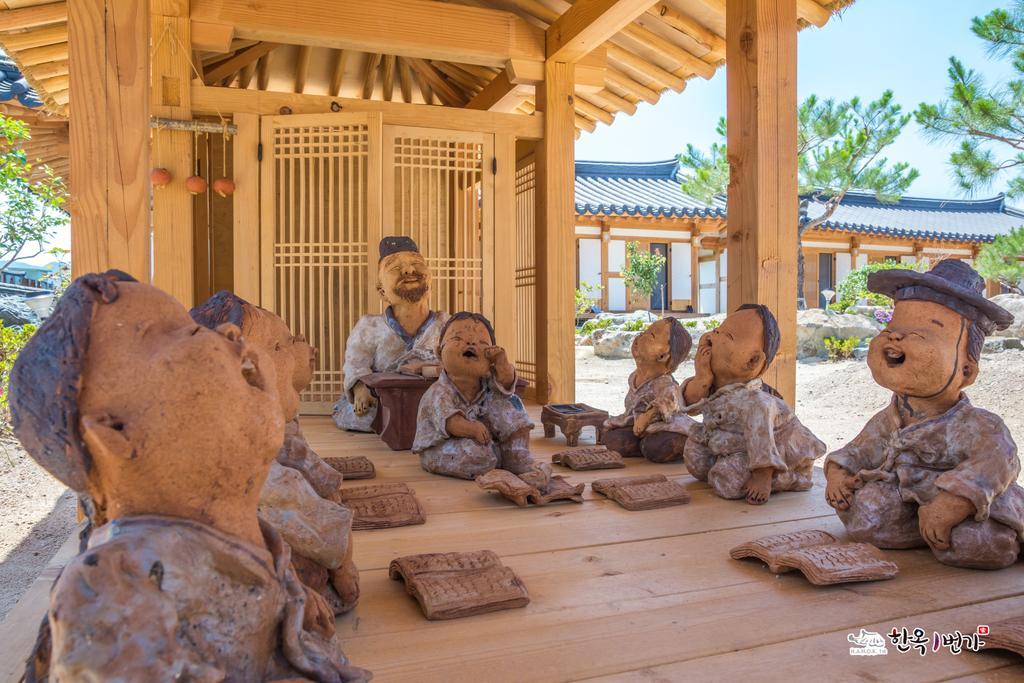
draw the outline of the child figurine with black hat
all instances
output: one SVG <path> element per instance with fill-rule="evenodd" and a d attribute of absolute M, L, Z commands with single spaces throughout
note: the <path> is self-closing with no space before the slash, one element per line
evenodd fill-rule
<path fill-rule="evenodd" d="M 389 236 L 380 240 L 377 291 L 387 306 L 383 314 L 363 315 L 355 325 L 346 341 L 343 371 L 344 393 L 334 405 L 333 418 L 339 429 L 369 432 L 377 411 L 377 401 L 361 378 L 372 373 L 404 371 L 422 374 L 440 366 L 436 351 L 439 332 L 449 316 L 445 312 L 431 310 L 429 304 L 431 272 L 415 241 L 408 236 Z"/>
<path fill-rule="evenodd" d="M 1015 482 L 1021 469 L 1016 446 L 1001 417 L 972 405 L 962 391 L 976 380 L 985 335 L 1007 327 L 1013 322 L 1012 314 L 983 296 L 984 281 L 969 265 L 959 260 L 942 260 L 926 273 L 903 269 L 879 271 L 868 276 L 868 290 L 891 297 L 896 302 L 891 322 L 871 343 L 867 363 L 876 382 L 894 393 L 888 406 L 873 417 L 851 442 L 826 459 L 827 497 L 853 539 L 889 549 L 928 546 L 939 561 L 952 566 L 988 569 L 1004 568 L 1016 562 L 1024 529 L 1024 489 Z"/>

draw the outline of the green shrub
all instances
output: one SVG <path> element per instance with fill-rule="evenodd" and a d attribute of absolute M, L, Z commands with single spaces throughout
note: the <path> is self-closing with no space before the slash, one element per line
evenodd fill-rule
<path fill-rule="evenodd" d="M 722 321 L 718 319 L 714 318 L 709 318 L 702 321 L 706 330 L 709 331 L 713 330 L 720 326 Z"/>
<path fill-rule="evenodd" d="M 830 362 L 835 362 L 852 358 L 854 349 L 858 347 L 861 340 L 857 337 L 851 337 L 843 339 L 832 337 L 828 337 L 824 341 Z"/>
<path fill-rule="evenodd" d="M 628 321 L 622 325 L 622 331 L 638 332 L 647 329 L 651 323 L 640 319 Z"/>
<path fill-rule="evenodd" d="M 580 331 L 581 334 L 589 334 L 599 329 L 606 329 L 613 324 L 612 318 L 606 318 L 604 319 L 592 319 L 587 321 L 581 326 Z"/>
<path fill-rule="evenodd" d="M 688 320 L 683 323 L 685 328 L 692 329 L 698 329 L 698 320 Z"/>
<path fill-rule="evenodd" d="M 888 297 L 867 291 L 867 283 L 868 275 L 878 271 L 899 268 L 917 270 L 924 270 L 923 263 L 911 264 L 886 261 L 865 265 L 850 271 L 845 278 L 836 288 L 836 302 L 830 305 L 830 309 L 844 314 L 861 299 L 866 299 L 869 305 L 882 306 L 891 306 L 893 301 Z"/>
<path fill-rule="evenodd" d="M 580 282 L 580 288 L 575 290 L 575 308 L 577 316 L 582 316 L 587 314 L 600 298 L 601 287 L 585 282 Z"/>
<path fill-rule="evenodd" d="M 0 327 L 0 432 L 5 433 L 10 431 L 8 408 L 8 396 L 7 387 L 12 367 L 18 355 L 36 329 L 36 325 L 26 324 L 20 328 L 14 327 Z"/>

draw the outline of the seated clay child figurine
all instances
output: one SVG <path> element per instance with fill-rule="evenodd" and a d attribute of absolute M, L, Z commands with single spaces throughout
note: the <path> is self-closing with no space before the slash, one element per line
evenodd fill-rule
<path fill-rule="evenodd" d="M 1024 489 L 1015 483 L 1021 468 L 1015 443 L 1001 417 L 973 406 L 962 391 L 976 380 L 985 335 L 1012 324 L 1012 314 L 984 297 L 984 281 L 970 266 L 959 260 L 942 260 L 926 273 L 902 269 L 880 271 L 869 275 L 868 290 L 891 297 L 895 303 L 891 322 L 871 343 L 867 362 L 876 383 L 894 392 L 889 405 L 871 419 L 849 444 L 828 456 L 825 466 L 828 499 L 853 539 L 889 549 L 929 546 L 938 561 L 955 566 L 989 569 L 1005 568 L 1017 561 L 1024 527 Z"/>
<path fill-rule="evenodd" d="M 377 291 L 387 306 L 383 314 L 363 315 L 351 331 L 346 341 L 343 371 L 344 393 L 334 405 L 333 416 L 338 429 L 369 432 L 377 411 L 377 400 L 360 378 L 372 373 L 404 371 L 435 377 L 439 362 L 436 353 L 440 329 L 448 318 L 447 313 L 431 310 L 429 304 L 431 273 L 426 261 L 411 238 L 403 236 L 389 236 L 380 240 Z"/>
<path fill-rule="evenodd" d="M 621 415 L 608 418 L 603 424 L 602 443 L 610 450 L 619 452 L 623 457 L 644 457 L 653 462 L 668 462 L 682 459 L 686 440 L 685 434 L 667 431 L 653 432 L 647 429 L 655 422 L 667 422 L 680 411 L 678 384 L 672 374 L 687 357 L 692 346 L 692 338 L 675 317 L 666 317 L 654 323 L 634 339 L 631 350 L 637 368 L 628 378 L 628 391 L 625 401 L 625 412 Z"/>
<path fill-rule="evenodd" d="M 681 394 L 686 413 L 702 415 L 703 422 L 690 432 L 684 459 L 691 475 L 710 484 L 717 495 L 729 499 L 745 498 L 749 504 L 763 504 L 776 491 L 805 491 L 812 487 L 811 474 L 814 460 L 824 455 L 827 447 L 801 423 L 777 392 L 760 380 L 776 355 L 780 344 L 780 333 L 775 317 L 765 305 L 747 304 L 725 318 L 721 325 L 701 337 L 695 359 L 695 375 L 682 383 Z"/>
<path fill-rule="evenodd" d="M 367 672 L 349 666 L 335 644 L 321 629 L 306 630 L 307 594 L 291 567 L 289 546 L 256 516 L 259 492 L 283 440 L 284 424 L 274 366 L 266 356 L 243 340 L 237 327 L 223 324 L 216 333 L 195 323 L 176 299 L 117 271 L 78 277 L 20 354 L 12 370 L 9 393 L 14 431 L 30 455 L 53 476 L 89 499 L 94 528 L 84 551 L 67 564 L 51 590 L 48 616 L 26 675 L 27 680 L 198 680 L 265 681 L 300 678 L 331 682 L 368 680 Z"/>
<path fill-rule="evenodd" d="M 350 510 L 333 499 L 342 481 L 342 475 L 325 463 L 308 445 L 298 424 L 299 393 L 307 388 L 311 380 L 316 351 L 300 336 L 293 336 L 284 320 L 275 314 L 247 302 L 231 292 L 221 291 L 191 311 L 192 319 L 213 331 L 226 323 L 238 326 L 246 342 L 267 355 L 275 366 L 282 412 L 286 420 L 284 443 L 261 491 L 259 513 L 264 520 L 271 523 L 292 549 L 293 564 L 300 578 L 323 597 L 334 614 L 341 614 L 353 608 L 358 600 L 358 571 L 352 560 L 352 515 Z"/>
<path fill-rule="evenodd" d="M 529 452 L 529 435 L 533 425 L 515 391 L 517 378 L 515 369 L 502 348 L 495 345 L 494 329 L 485 317 L 477 313 L 461 312 L 452 316 L 441 330 L 439 349 L 442 371 L 437 381 L 426 391 L 419 405 L 416 436 L 412 450 L 418 454 L 424 471 L 472 480 L 496 467 L 532 477 L 543 470 L 537 468 Z M 542 489 L 547 482 L 530 480 Z"/>

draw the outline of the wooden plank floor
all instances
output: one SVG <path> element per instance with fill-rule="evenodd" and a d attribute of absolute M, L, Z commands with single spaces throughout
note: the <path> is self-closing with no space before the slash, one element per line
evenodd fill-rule
<path fill-rule="evenodd" d="M 562 472 L 572 481 L 659 472 L 682 481 L 694 498 L 687 506 L 632 513 L 586 490 L 584 505 L 566 503 L 521 509 L 469 482 L 427 474 L 411 452 L 391 452 L 375 436 L 338 432 L 328 418 L 312 417 L 301 420 L 308 440 L 322 456 L 366 454 L 377 465 L 377 482 L 409 482 L 427 512 L 426 525 L 355 533 L 355 559 L 360 569 L 362 594 L 358 608 L 338 620 L 338 635 L 350 660 L 375 672 L 375 681 L 561 681 L 590 679 L 628 681 L 723 680 L 727 679 L 798 680 L 811 677 L 832 680 L 1023 680 L 1022 660 L 1006 653 L 902 655 L 890 646 L 887 657 L 851 657 L 847 635 L 863 628 L 885 634 L 895 626 L 942 632 L 974 632 L 976 626 L 1024 612 L 1024 562 L 997 573 L 944 568 L 923 550 L 888 552 L 902 571 L 893 581 L 816 589 L 798 575 L 773 576 L 759 562 L 730 560 L 728 550 L 738 543 L 768 534 L 816 528 L 842 536 L 843 528 L 824 501 L 821 471 L 812 492 L 777 494 L 763 508 L 720 499 L 687 474 L 683 464 L 657 465 L 629 458 L 625 470 L 582 473 Z M 427 622 L 400 583 L 387 578 L 389 560 L 405 554 L 491 548 L 524 580 L 533 601 L 525 608 L 446 622 Z M 46 583 L 57 571 L 52 567 L 37 583 L 0 629 L 12 636 L 1 645 L 4 681 L 19 667 L 45 608 Z M 538 427 L 531 446 L 536 457 L 545 460 L 565 445 L 561 436 L 547 441 Z M 530 410 L 539 426 L 539 407 Z"/>
<path fill-rule="evenodd" d="M 378 681 L 558 681 L 586 679 L 651 681 L 718 680 L 752 677 L 768 680 L 826 677 L 832 680 L 943 680 L 960 677 L 1009 680 L 1021 678 L 1020 659 L 1008 654 L 897 653 L 876 657 L 851 657 L 846 635 L 863 628 L 885 634 L 895 626 L 942 632 L 974 632 L 976 626 L 1024 612 L 1024 562 L 999 573 L 942 567 L 926 550 L 888 552 L 902 572 L 894 581 L 816 589 L 798 575 L 773 576 L 759 562 L 730 560 L 728 550 L 738 543 L 772 533 L 817 528 L 842 536 L 844 530 L 824 500 L 821 471 L 812 492 L 777 494 L 763 508 L 719 499 L 678 464 L 658 465 L 628 458 L 626 470 L 580 473 L 561 471 L 572 481 L 659 472 L 682 481 L 694 498 L 687 506 L 631 513 L 587 490 L 584 503 L 520 508 L 469 483 L 422 472 L 413 453 L 388 451 L 374 436 L 338 432 L 327 418 L 303 418 L 304 430 L 312 446 L 323 456 L 363 454 L 375 461 L 379 482 L 410 482 L 428 514 L 425 526 L 355 533 L 355 559 L 360 569 L 362 596 L 355 612 L 338 619 L 338 634 L 350 660 L 373 671 Z M 533 600 L 527 608 L 445 622 L 427 622 L 400 583 L 387 578 L 389 560 L 407 553 L 492 549 L 523 579 Z M 565 445 L 561 436 L 547 441 L 538 427 L 531 446 L 536 457 L 546 460 Z M 539 408 L 530 409 L 539 426 Z"/>

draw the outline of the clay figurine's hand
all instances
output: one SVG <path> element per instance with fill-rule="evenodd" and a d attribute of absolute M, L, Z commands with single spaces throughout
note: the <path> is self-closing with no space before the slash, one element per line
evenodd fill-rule
<path fill-rule="evenodd" d="M 633 432 L 635 436 L 642 437 L 647 429 L 648 426 L 651 422 L 654 416 L 653 411 L 648 411 L 643 413 L 635 418 L 633 426 Z"/>
<path fill-rule="evenodd" d="M 495 377 L 501 386 L 507 388 L 511 385 L 515 378 L 515 371 L 511 362 L 509 362 L 506 351 L 501 346 L 490 346 L 483 349 L 484 356 L 490 363 L 495 373 Z"/>
<path fill-rule="evenodd" d="M 354 400 L 353 407 L 355 415 L 361 417 L 366 415 L 377 405 L 377 401 L 367 386 L 361 382 L 357 382 L 353 388 L 353 392 Z"/>
<path fill-rule="evenodd" d="M 475 420 L 470 421 L 469 428 L 470 433 L 469 437 L 481 445 L 485 445 L 490 443 L 492 439 L 491 434 L 486 426 L 481 422 Z"/>
<path fill-rule="evenodd" d="M 399 367 L 399 372 L 404 374 L 417 375 L 422 375 L 423 369 L 427 364 L 425 361 L 415 361 L 404 364 Z"/>
<path fill-rule="evenodd" d="M 975 513 L 975 508 L 974 504 L 965 498 L 945 491 L 940 491 L 938 495 L 927 503 L 919 507 L 918 511 L 919 527 L 921 535 L 931 548 L 938 550 L 948 550 L 950 546 L 951 534 L 953 528 Z"/>
<path fill-rule="evenodd" d="M 841 467 L 833 463 L 829 463 L 826 467 L 826 500 L 834 509 L 844 511 L 850 508 L 853 498 L 854 492 L 862 486 L 859 478 L 849 473 Z"/>
<path fill-rule="evenodd" d="M 711 338 L 707 335 L 703 335 L 698 344 L 698 349 L 694 357 L 695 369 L 695 377 L 702 381 L 709 381 L 713 379 L 713 375 L 711 367 Z"/>

